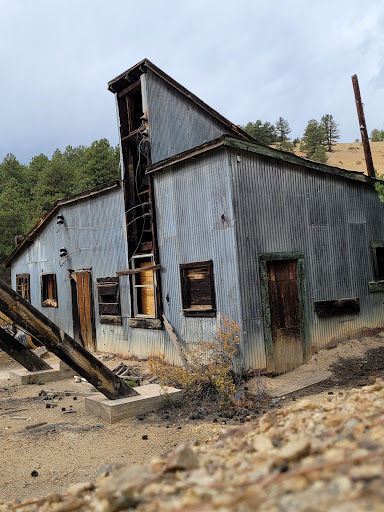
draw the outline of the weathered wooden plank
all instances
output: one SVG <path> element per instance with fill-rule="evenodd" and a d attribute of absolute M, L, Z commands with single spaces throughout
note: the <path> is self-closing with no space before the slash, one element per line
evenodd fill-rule
<path fill-rule="evenodd" d="M 30 304 L 0 279 L 0 310 L 18 325 L 26 330 L 77 373 L 83 377 L 108 398 L 115 399 L 138 395 L 135 391 L 91 354 L 81 345 L 74 340 L 38 310 Z"/>
<path fill-rule="evenodd" d="M 53 368 L 49 365 L 2 328 L 0 328 L 0 348 L 28 370 L 33 371 L 48 370 Z"/>
<path fill-rule="evenodd" d="M 84 291 L 83 289 L 84 297 L 84 301 L 85 319 L 87 335 L 87 340 L 86 349 L 90 350 L 95 348 L 94 342 L 92 317 L 93 315 L 92 298 L 91 294 L 92 292 L 91 287 L 90 272 L 83 272 Z"/>
<path fill-rule="evenodd" d="M 129 326 L 133 328 L 142 328 L 149 329 L 160 330 L 162 327 L 160 319 L 151 318 L 145 319 L 147 318 L 131 318 L 129 321 Z"/>
<path fill-rule="evenodd" d="M 99 314 L 102 315 L 113 315 L 118 316 L 120 312 L 119 309 L 119 304 L 117 303 L 99 303 Z"/>
<path fill-rule="evenodd" d="M 105 283 L 103 284 L 99 284 L 98 287 L 98 292 L 99 296 L 106 295 L 106 296 L 110 296 L 117 295 L 118 284 L 116 283 Z"/>
<path fill-rule="evenodd" d="M 103 315 L 99 317 L 99 320 L 100 324 L 120 325 L 122 325 L 122 317 L 117 315 L 115 316 L 103 316 Z"/>
<path fill-rule="evenodd" d="M 184 351 L 179 342 L 176 335 L 173 330 L 172 326 L 169 322 L 165 315 L 165 314 L 162 315 L 164 323 L 164 324 L 169 335 L 171 340 L 179 354 L 185 368 L 189 370 L 190 366 L 185 355 Z"/>
<path fill-rule="evenodd" d="M 154 265 L 146 267 L 129 270 L 121 271 L 116 272 L 117 276 L 126 275 L 128 275 L 140 273 L 151 270 L 157 270 L 161 269 L 161 265 L 157 264 L 159 265 Z"/>
<path fill-rule="evenodd" d="M 278 398 L 287 395 L 323 381 L 329 379 L 333 375 L 331 371 L 325 371 L 318 374 L 290 385 L 284 386 L 280 388 L 273 390 L 267 391 L 268 395 Z"/>

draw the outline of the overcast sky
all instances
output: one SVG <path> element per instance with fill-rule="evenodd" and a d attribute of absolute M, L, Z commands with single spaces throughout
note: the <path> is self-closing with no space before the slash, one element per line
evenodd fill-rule
<path fill-rule="evenodd" d="M 273 123 L 281 116 L 288 120 L 292 129 L 291 137 L 301 137 L 309 119 L 321 119 L 323 114 L 332 114 L 340 126 L 341 142 L 352 142 L 360 136 L 350 75 L 358 75 L 368 129 L 384 129 L 383 95 L 384 81 L 384 3 L 379 0 L 324 0 L 320 2 L 276 0 L 269 2 L 258 0 L 193 0 L 148 0 L 144 2 L 121 0 L 0 0 L 0 162 L 7 153 L 12 153 L 23 163 L 28 163 L 32 156 L 43 153 L 50 157 L 56 148 L 64 150 L 67 145 L 88 145 L 94 140 L 106 137 L 114 146 L 118 141 L 114 95 L 107 91 L 107 82 L 142 59 L 147 58 L 235 124 L 242 124 L 259 119 Z"/>

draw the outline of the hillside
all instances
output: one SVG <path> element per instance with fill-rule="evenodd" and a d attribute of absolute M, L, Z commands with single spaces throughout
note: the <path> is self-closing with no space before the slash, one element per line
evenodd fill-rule
<path fill-rule="evenodd" d="M 361 142 L 357 143 L 339 143 L 335 145 L 331 153 L 327 152 L 328 160 L 327 164 L 349 170 L 359 171 L 367 174 L 363 146 Z M 378 172 L 380 174 L 384 174 L 384 141 L 382 142 L 375 142 L 371 143 L 371 149 L 374 167 Z M 305 157 L 304 153 L 296 150 L 296 155 Z"/>

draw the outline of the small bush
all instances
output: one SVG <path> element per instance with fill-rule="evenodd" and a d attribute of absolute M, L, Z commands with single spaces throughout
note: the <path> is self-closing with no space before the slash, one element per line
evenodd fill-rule
<path fill-rule="evenodd" d="M 233 365 L 233 360 L 239 349 L 240 341 L 241 327 L 232 320 L 222 316 L 221 322 L 222 326 L 218 330 L 212 341 L 198 341 L 192 349 L 185 351 L 186 356 L 189 364 L 189 368 L 179 367 L 174 366 L 167 362 L 164 354 L 157 358 L 153 358 L 148 361 L 151 372 L 157 375 L 161 386 L 174 386 L 184 390 L 184 396 L 200 402 L 216 401 L 221 407 L 231 403 L 236 389 L 236 382 L 237 374 Z"/>

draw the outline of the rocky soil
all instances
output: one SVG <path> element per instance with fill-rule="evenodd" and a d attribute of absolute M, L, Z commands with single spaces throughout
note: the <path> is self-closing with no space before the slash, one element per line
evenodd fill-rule
<path fill-rule="evenodd" d="M 228 431 L 214 442 L 196 446 L 191 442 L 182 445 L 166 456 L 157 458 L 144 465 L 123 465 L 104 469 L 95 482 L 86 482 L 73 485 L 63 494 L 52 494 L 42 499 L 0 505 L 1 511 L 46 512 L 114 512 L 126 510 L 136 510 L 142 512 L 240 511 L 297 512 L 315 511 L 340 512 L 383 510 L 384 496 L 384 382 L 379 378 L 375 384 L 347 391 L 329 392 L 318 405 L 308 398 L 292 402 L 286 407 L 269 411 L 256 422 Z"/>
<path fill-rule="evenodd" d="M 0 436 L 2 448 L 2 466 L 0 481 L 14 482 L 16 475 L 29 478 L 25 494 L 8 492 L 6 499 L 0 497 L 0 511 L 41 512 L 115 512 L 127 510 L 150 511 L 273 511 L 337 511 L 384 510 L 384 358 L 383 337 L 383 333 L 374 337 L 350 341 L 316 355 L 306 364 L 289 374 L 272 379 L 253 378 L 246 386 L 252 393 L 265 387 L 273 394 L 273 389 L 299 381 L 316 372 L 331 369 L 333 373 L 331 379 L 294 393 L 276 402 L 267 397 L 260 401 L 256 409 L 232 416 L 207 410 L 202 415 L 199 408 L 182 407 L 159 414 L 155 413 L 110 426 L 89 424 L 89 419 L 81 413 L 81 395 L 76 402 L 71 396 L 63 398 L 64 405 L 77 410 L 77 414 L 69 414 L 64 426 L 60 406 L 46 412 L 53 416 L 41 429 L 27 434 L 22 427 L 7 429 L 11 421 L 1 422 L 15 406 L 28 409 L 17 414 L 31 414 L 38 421 L 47 402 L 38 402 L 35 386 L 13 388 L 1 403 Z M 30 475 L 33 462 L 40 462 L 33 467 L 38 473 L 37 478 Z M 96 477 L 97 470 L 103 462 L 112 462 L 101 469 Z M 150 441 L 141 440 L 144 429 Z M 81 473 L 76 474 L 72 469 L 78 467 Z M 121 444 L 122 436 L 128 443 Z M 68 476 L 61 477 L 70 468 Z"/>

